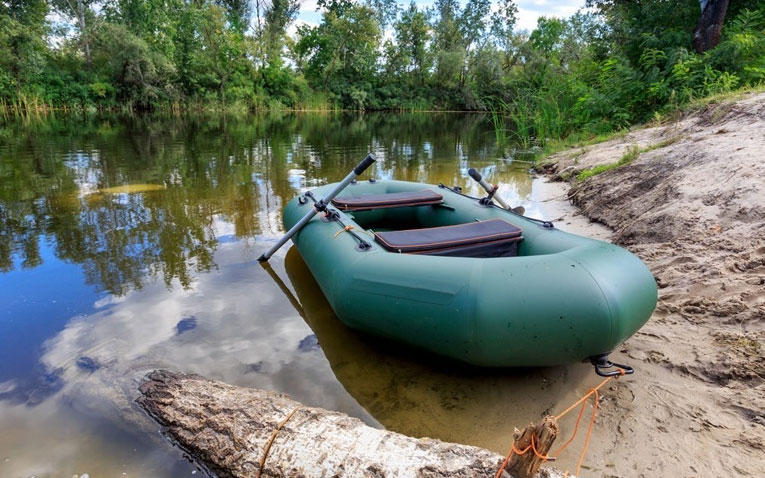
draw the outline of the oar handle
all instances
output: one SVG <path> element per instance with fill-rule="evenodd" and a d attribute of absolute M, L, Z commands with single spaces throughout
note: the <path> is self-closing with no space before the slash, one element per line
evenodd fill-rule
<path fill-rule="evenodd" d="M 265 262 L 280 248 L 309 222 L 317 213 L 326 209 L 326 208 L 335 197 L 361 174 L 372 164 L 376 161 L 375 155 L 369 153 L 330 193 L 320 200 L 316 202 L 309 212 L 299 221 L 281 238 L 277 242 L 274 246 L 258 258 L 258 262 Z"/>
<path fill-rule="evenodd" d="M 494 191 L 494 187 L 489 184 L 484 180 L 479 172 L 475 168 L 470 168 L 468 172 L 469 176 L 477 182 L 491 195 Z M 502 198 L 495 194 L 491 198 L 495 200 L 505 209 L 510 209 L 510 207 Z"/>
<path fill-rule="evenodd" d="M 482 181 L 482 177 L 480 173 L 474 168 L 470 168 L 468 171 L 469 176 L 477 182 L 481 182 Z"/>
<path fill-rule="evenodd" d="M 353 172 L 358 176 L 359 176 L 367 169 L 376 161 L 376 158 L 371 152 L 354 168 Z"/>

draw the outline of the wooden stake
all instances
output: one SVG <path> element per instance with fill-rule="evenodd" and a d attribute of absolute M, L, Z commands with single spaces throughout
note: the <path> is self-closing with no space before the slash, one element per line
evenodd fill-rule
<path fill-rule="evenodd" d="M 546 457 L 559 433 L 559 427 L 555 418 L 551 416 L 547 416 L 540 422 L 536 424 L 531 424 L 522 431 L 516 429 L 514 433 L 514 445 L 515 449 L 521 451 L 529 448 L 523 455 L 514 454 L 511 458 L 505 470 L 516 478 L 530 478 L 534 476 L 540 467 L 545 461 L 534 453 L 534 449 L 530 447 L 533 435 L 534 439 L 534 446 L 539 454 Z"/>

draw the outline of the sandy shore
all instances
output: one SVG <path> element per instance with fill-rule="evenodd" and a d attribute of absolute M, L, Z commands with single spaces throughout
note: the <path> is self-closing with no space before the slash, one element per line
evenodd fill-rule
<path fill-rule="evenodd" d="M 553 155 L 544 161 L 544 170 L 554 178 L 571 181 L 570 198 L 588 218 L 612 229 L 611 240 L 633 251 L 652 269 L 659 286 L 659 304 L 650 322 L 611 357 L 636 366 L 638 374 L 609 388 L 602 401 L 599 421 L 589 453 L 590 476 L 626 477 L 761 476 L 765 473 L 765 246 L 765 94 L 756 94 L 737 101 L 710 105 L 672 124 L 636 130 L 618 139 Z M 599 165 L 615 163 L 635 148 L 640 152 L 631 162 L 578 182 L 577 173 Z"/>

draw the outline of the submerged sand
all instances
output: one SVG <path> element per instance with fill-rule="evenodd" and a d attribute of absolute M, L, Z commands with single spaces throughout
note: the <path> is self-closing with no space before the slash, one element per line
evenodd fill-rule
<path fill-rule="evenodd" d="M 613 230 L 610 240 L 633 251 L 652 269 L 659 287 L 659 304 L 651 320 L 611 358 L 637 368 L 637 375 L 608 386 L 602 399 L 598 423 L 588 455 L 589 475 L 630 477 L 651 476 L 762 476 L 765 471 L 765 221 L 765 94 L 759 93 L 736 101 L 709 105 L 671 124 L 635 130 L 613 141 L 555 154 L 544 161 L 545 172 L 558 179 L 571 181 L 570 198 L 588 218 Z M 579 172 L 599 165 L 615 163 L 636 146 L 640 152 L 631 162 L 581 181 L 575 179 Z"/>

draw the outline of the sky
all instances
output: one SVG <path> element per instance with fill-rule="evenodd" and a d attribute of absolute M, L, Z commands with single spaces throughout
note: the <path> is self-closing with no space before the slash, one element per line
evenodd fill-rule
<path fill-rule="evenodd" d="M 580 8 L 584 6 L 586 0 L 516 0 L 516 5 L 518 9 L 518 19 L 516 28 L 519 30 L 534 30 L 538 16 L 550 16 L 566 18 L 572 15 Z M 321 18 L 321 13 L 316 11 L 316 0 L 304 0 L 301 6 L 297 20 L 293 25 L 290 33 L 294 32 L 295 24 L 302 24 L 319 25 Z M 415 0 L 415 3 L 422 8 L 434 5 L 434 0 Z M 398 0 L 402 6 L 408 6 L 410 0 Z"/>

